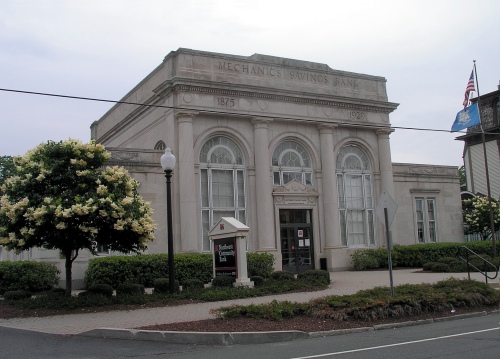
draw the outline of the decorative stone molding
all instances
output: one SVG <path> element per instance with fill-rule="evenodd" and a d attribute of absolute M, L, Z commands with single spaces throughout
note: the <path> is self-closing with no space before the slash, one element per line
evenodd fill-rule
<path fill-rule="evenodd" d="M 275 204 L 285 204 L 308 205 L 316 205 L 319 194 L 314 188 L 307 186 L 297 180 L 293 180 L 287 184 L 283 186 L 276 187 L 273 191 L 274 200 Z"/>
<path fill-rule="evenodd" d="M 259 106 L 269 100 L 276 101 L 290 102 L 306 104 L 313 106 L 315 105 L 324 106 L 328 108 L 333 107 L 344 109 L 348 109 L 371 112 L 391 113 L 397 108 L 397 104 L 394 103 L 382 102 L 380 106 L 361 105 L 361 104 L 332 101 L 316 99 L 312 98 L 296 97 L 287 96 L 275 94 L 270 94 L 235 90 L 231 90 L 216 88 L 208 88 L 200 86 L 183 84 L 179 85 L 172 85 L 175 87 L 175 91 L 187 91 L 192 93 L 196 92 L 201 93 L 228 96 L 235 96 L 245 98 L 255 98 L 259 100 Z M 327 113 L 331 114 L 331 111 L 324 109 Z"/>

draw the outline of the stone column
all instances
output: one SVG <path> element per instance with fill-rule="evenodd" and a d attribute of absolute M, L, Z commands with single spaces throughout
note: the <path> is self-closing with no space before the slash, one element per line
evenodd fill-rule
<path fill-rule="evenodd" d="M 325 125 L 318 125 L 320 133 L 321 158 L 322 176 L 322 192 L 324 220 L 325 249 L 337 248 L 342 247 L 339 228 L 339 212 L 338 205 L 337 180 L 335 170 L 335 159 L 333 155 L 334 151 L 333 136 L 333 131 L 338 125 Z"/>
<path fill-rule="evenodd" d="M 257 215 L 257 229 L 258 251 L 276 251 L 276 246 L 274 226 L 273 203 L 271 175 L 271 168 L 267 127 L 269 119 L 255 117 L 252 121 L 254 128 L 254 150 L 256 195 Z"/>
<path fill-rule="evenodd" d="M 181 252 L 200 252 L 199 244 L 197 217 L 197 209 L 196 191 L 194 161 L 193 118 L 199 113 L 192 111 L 180 111 L 175 114 L 178 122 L 178 174 L 179 202 L 180 212 L 178 218 L 180 225 Z"/>
<path fill-rule="evenodd" d="M 385 189 L 390 196 L 395 200 L 393 171 L 392 168 L 392 164 L 390 147 L 389 134 L 395 130 L 387 128 L 389 129 L 380 129 L 376 131 L 378 138 L 378 145 L 379 149 L 378 153 L 380 170 L 381 186 L 381 190 Z"/>

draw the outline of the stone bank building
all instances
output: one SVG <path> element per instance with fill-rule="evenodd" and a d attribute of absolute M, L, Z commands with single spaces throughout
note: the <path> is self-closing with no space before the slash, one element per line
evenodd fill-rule
<path fill-rule="evenodd" d="M 111 165 L 124 165 L 141 184 L 139 192 L 155 209 L 154 217 L 158 225 L 157 240 L 150 244 L 149 253 L 167 253 L 165 177 L 159 160 L 167 146 L 178 159 L 172 179 L 174 249 L 176 253 L 211 252 L 208 233 L 221 217 L 233 217 L 250 228 L 246 242 L 248 251 L 272 253 L 276 259 L 276 268 L 298 273 L 313 268 L 333 271 L 350 267 L 350 256 L 355 250 L 386 246 L 385 226 L 379 217 L 378 201 L 383 190 L 399 205 L 391 227 L 393 244 L 463 241 L 459 177 L 457 167 L 392 163 L 390 144 L 390 115 L 399 105 L 388 100 L 386 78 L 334 70 L 323 64 L 256 54 L 248 57 L 181 49 L 168 54 L 160 65 L 127 94 L 100 119 L 91 125 L 91 137 L 112 152 Z"/>
<path fill-rule="evenodd" d="M 399 105 L 388 100 L 385 78 L 334 70 L 323 64 L 255 54 L 247 57 L 182 49 L 169 53 L 162 63 L 91 127 L 92 138 L 106 146 L 112 153 L 112 164 L 124 165 L 141 184 L 140 191 L 143 197 L 152 203 L 159 227 L 149 252 L 167 252 L 165 178 L 159 160 L 165 147 L 170 147 L 177 160 L 172 179 L 175 253 L 210 252 L 211 246 L 208 233 L 221 217 L 233 217 L 250 227 L 247 242 L 249 252 L 270 252 L 276 257 L 276 268 L 298 272 L 313 268 L 342 269 L 350 266 L 350 254 L 356 249 L 386 246 L 385 226 L 377 214 L 378 200 L 383 189 L 394 199 L 399 208 L 391 227 L 394 244 L 463 241 L 459 179 L 456 167 L 392 163 L 390 144 L 390 115 Z"/>

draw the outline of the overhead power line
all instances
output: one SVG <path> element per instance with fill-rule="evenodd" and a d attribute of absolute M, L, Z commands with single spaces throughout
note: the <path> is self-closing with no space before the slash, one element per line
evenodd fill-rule
<path fill-rule="evenodd" d="M 103 99 L 88 97 L 65 95 L 49 93 L 19 90 L 0 88 L 0 91 L 24 94 L 70 99 L 118 104 L 123 104 L 141 106 L 146 107 L 185 110 L 191 110 L 206 113 L 241 116 L 248 116 L 235 112 L 223 112 L 219 111 L 185 107 L 154 104 L 147 104 L 128 101 Z M 458 131 L 452 132 L 451 130 L 424 128 L 398 126 L 391 126 L 392 129 L 407 130 L 451 133 L 480 134 L 482 131 Z M 383 126 L 368 124 L 350 124 L 350 125 L 362 127 L 387 128 Z M 291 119 L 286 117 L 281 116 L 259 115 L 259 117 L 266 117 L 276 119 L 276 118 L 285 119 Z M 498 133 L 484 132 L 487 134 L 496 134 Z"/>

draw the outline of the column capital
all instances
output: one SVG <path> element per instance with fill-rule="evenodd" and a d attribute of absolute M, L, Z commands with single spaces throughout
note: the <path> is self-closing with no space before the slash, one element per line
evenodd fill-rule
<path fill-rule="evenodd" d="M 178 121 L 186 122 L 187 121 L 193 121 L 191 120 L 199 114 L 199 112 L 198 111 L 186 110 L 178 110 L 175 112 L 175 116 Z"/>
<path fill-rule="evenodd" d="M 319 130 L 321 134 L 332 134 L 334 129 L 337 128 L 338 128 L 338 124 L 337 124 L 321 123 L 323 124 L 319 124 L 316 126 L 318 130 Z"/>
<path fill-rule="evenodd" d="M 256 116 L 251 118 L 251 122 L 254 126 L 254 128 L 260 127 L 261 128 L 267 128 L 267 124 L 272 121 L 272 119 L 265 117 L 258 117 Z"/>
<path fill-rule="evenodd" d="M 380 128 L 375 131 L 378 136 L 385 135 L 389 135 L 396 130 L 392 128 Z"/>

